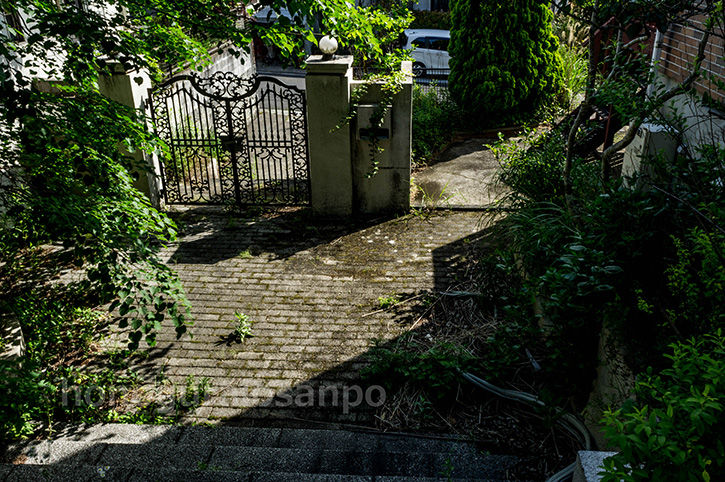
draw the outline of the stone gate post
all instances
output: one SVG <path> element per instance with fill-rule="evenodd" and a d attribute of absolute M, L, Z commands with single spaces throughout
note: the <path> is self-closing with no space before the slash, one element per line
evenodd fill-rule
<path fill-rule="evenodd" d="M 146 72 L 127 72 L 117 63 L 112 75 L 99 77 L 99 92 L 108 98 L 119 103 L 136 109 L 140 112 L 144 112 L 144 102 L 152 85 L 150 78 Z M 148 197 L 157 209 L 160 205 L 160 170 L 157 159 L 150 157 L 140 150 L 132 152 L 125 151 L 124 154 L 134 158 L 138 163 L 145 162 L 149 164 L 150 171 L 138 173 L 134 186 Z"/>
<path fill-rule="evenodd" d="M 307 61 L 306 87 L 307 103 L 308 138 L 310 170 L 311 202 L 314 213 L 321 216 L 350 216 L 353 212 L 353 187 L 351 158 L 352 154 L 350 123 L 341 124 L 350 109 L 350 85 L 352 81 L 352 56 L 335 56 L 330 60 L 325 60 L 319 55 L 312 55 Z"/>

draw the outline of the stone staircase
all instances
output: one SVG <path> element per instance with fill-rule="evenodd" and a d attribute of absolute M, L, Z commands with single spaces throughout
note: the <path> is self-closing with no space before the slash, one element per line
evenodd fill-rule
<path fill-rule="evenodd" d="M 49 480 L 70 481 L 93 480 L 124 481 L 319 481 L 370 481 L 483 480 L 505 480 L 507 470 L 517 462 L 517 457 L 481 454 L 472 444 L 461 440 L 360 431 L 289 428 L 255 428 L 224 426 L 156 426 L 110 424 L 67 428 L 49 440 L 18 445 L 9 448 L 0 467 L 0 481 L 36 481 Z"/>

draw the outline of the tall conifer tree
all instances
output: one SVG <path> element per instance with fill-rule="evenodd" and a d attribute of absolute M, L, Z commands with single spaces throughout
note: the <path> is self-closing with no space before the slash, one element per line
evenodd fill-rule
<path fill-rule="evenodd" d="M 562 63 L 557 51 L 557 39 L 551 29 L 552 14 L 547 0 L 453 0 L 451 12 L 451 57 L 450 91 L 455 100 L 482 118 L 498 115 L 508 116 L 532 111 L 561 89 Z"/>

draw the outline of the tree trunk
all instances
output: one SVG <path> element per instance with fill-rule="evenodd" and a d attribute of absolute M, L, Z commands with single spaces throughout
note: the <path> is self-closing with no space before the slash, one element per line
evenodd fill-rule
<path fill-rule="evenodd" d="M 586 118 L 588 117 L 591 111 L 591 101 L 594 91 L 596 75 L 596 60 L 594 57 L 594 39 L 597 28 L 595 24 L 598 10 L 598 0 L 594 4 L 590 20 L 588 48 L 588 65 L 587 82 L 585 92 L 585 97 L 580 106 L 576 117 L 568 133 L 566 145 L 566 153 L 565 162 L 562 175 L 567 205 L 569 207 L 569 199 L 572 193 L 571 178 L 571 174 L 573 158 L 573 151 L 576 139 L 576 134 Z"/>

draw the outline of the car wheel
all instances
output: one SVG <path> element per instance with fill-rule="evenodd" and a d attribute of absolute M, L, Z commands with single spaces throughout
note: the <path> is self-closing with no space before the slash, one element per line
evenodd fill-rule
<path fill-rule="evenodd" d="M 424 64 L 420 62 L 415 62 L 412 67 L 412 71 L 414 76 L 417 77 L 424 77 L 426 74 L 426 68 Z"/>

